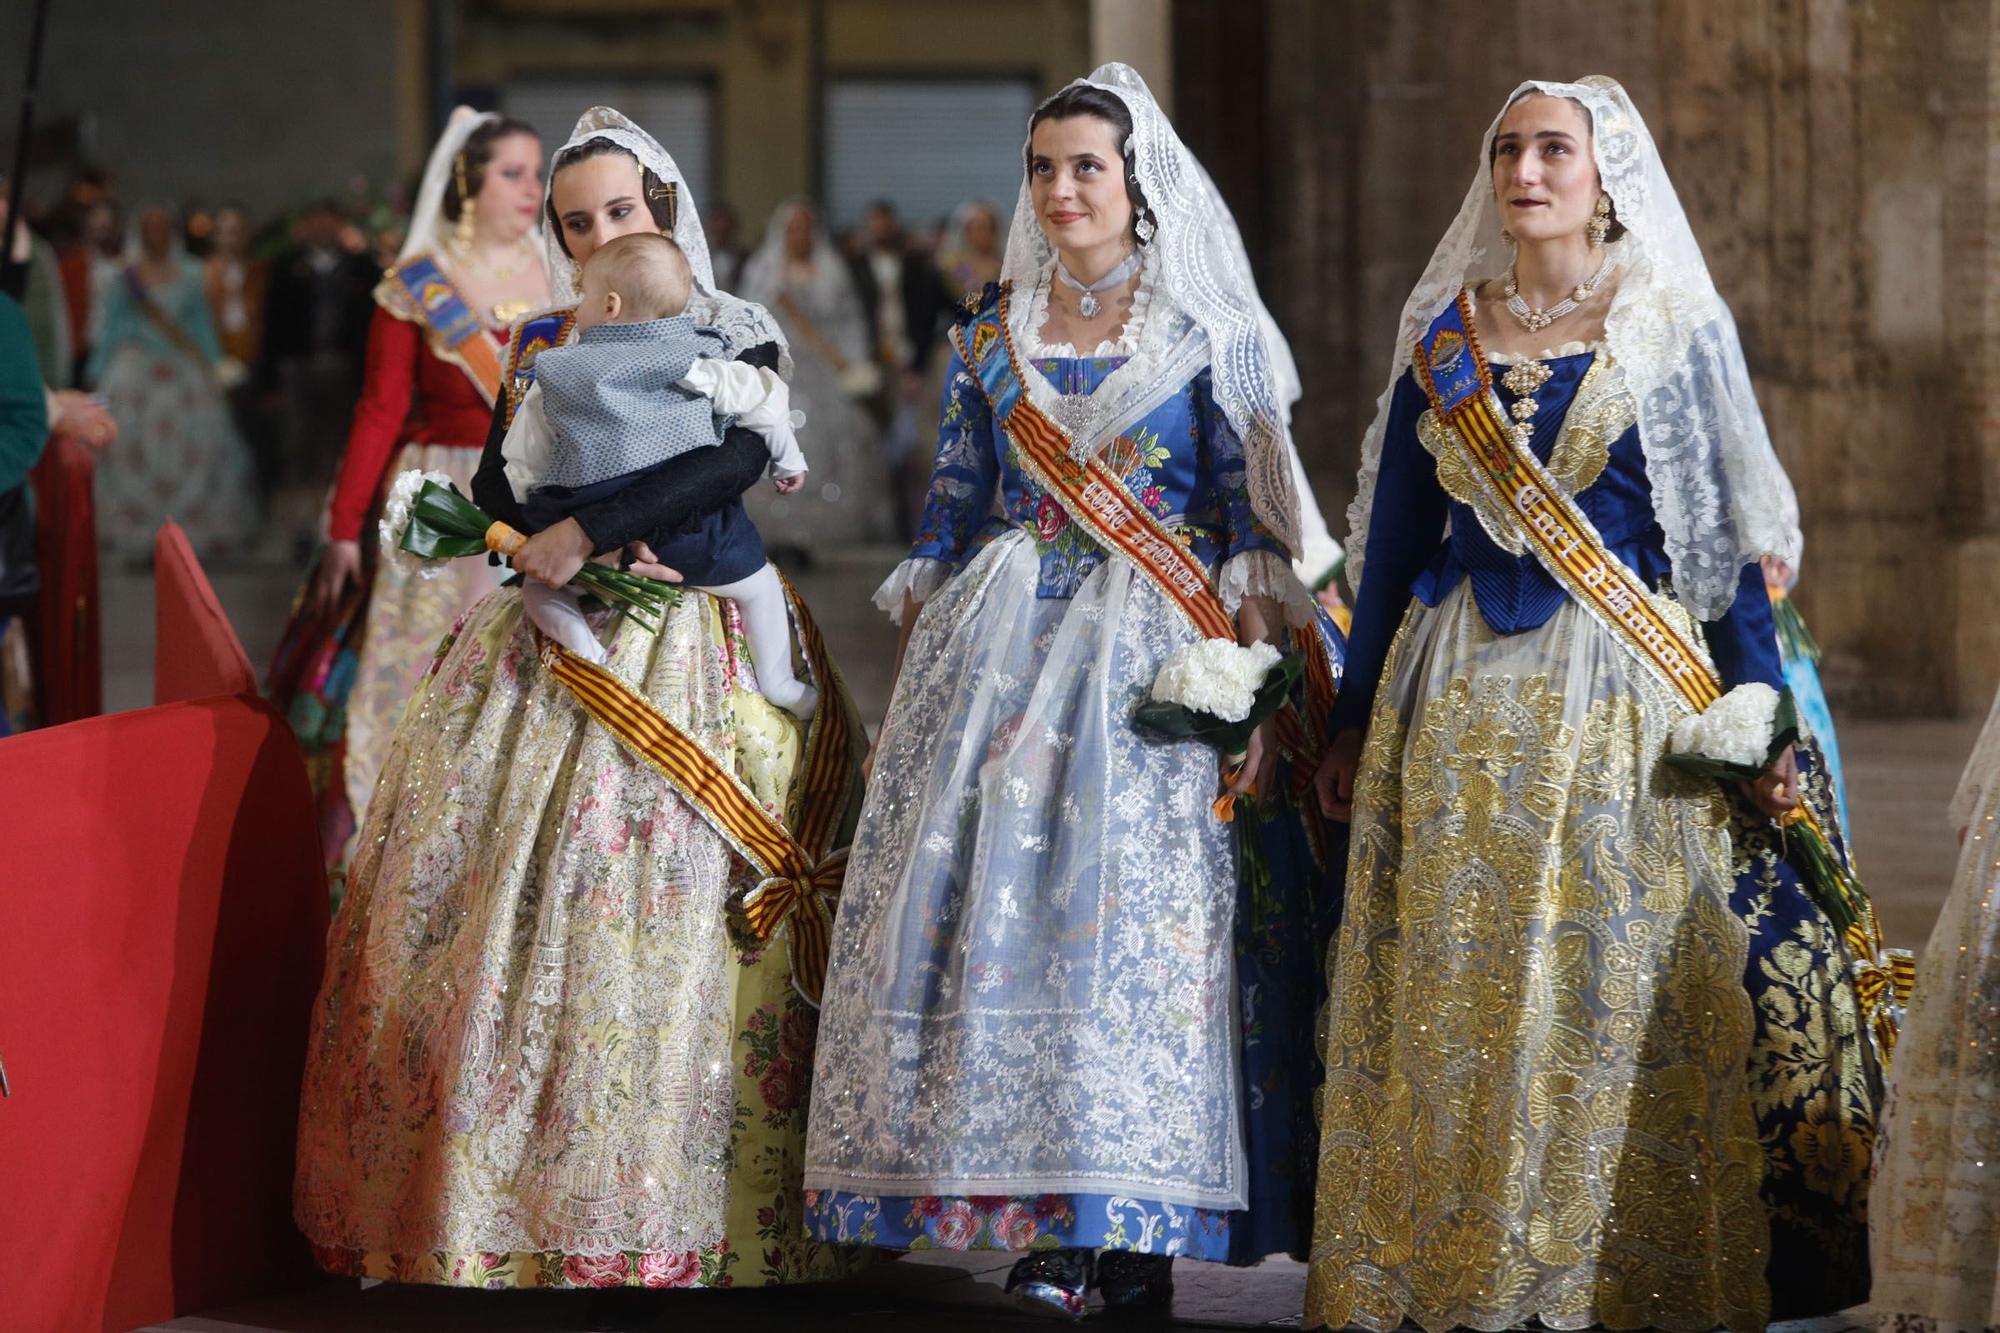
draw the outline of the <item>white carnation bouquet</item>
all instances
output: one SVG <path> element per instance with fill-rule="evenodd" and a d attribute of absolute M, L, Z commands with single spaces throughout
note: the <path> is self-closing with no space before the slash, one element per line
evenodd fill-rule
<path fill-rule="evenodd" d="M 378 531 L 383 551 L 390 559 L 399 559 L 414 566 L 419 577 L 430 580 L 441 576 L 449 567 L 449 558 L 425 556 L 403 548 L 402 539 L 408 529 L 417 497 L 427 482 L 448 488 L 454 485 L 452 478 L 440 471 L 409 469 L 398 474 L 384 501 Z"/>
<path fill-rule="evenodd" d="M 1217 637 L 1181 647 L 1168 657 L 1156 676 L 1148 697 L 1134 712 L 1134 722 L 1143 729 L 1168 740 L 1202 739 L 1231 758 L 1242 756 L 1255 729 L 1283 706 L 1299 677 L 1303 663 L 1301 654 L 1282 655 L 1276 647 L 1260 642 L 1244 645 Z"/>
<path fill-rule="evenodd" d="M 1699 714 L 1679 722 L 1670 736 L 1668 762 L 1704 775 L 1741 781 L 1755 780 L 1798 734 L 1797 718 L 1789 693 L 1782 695 L 1767 683 L 1751 682 L 1732 689 Z"/>
<path fill-rule="evenodd" d="M 1792 695 L 1755 682 L 1734 687 L 1700 714 L 1677 723 L 1669 739 L 1665 762 L 1688 772 L 1728 783 L 1755 782 L 1799 736 L 1800 728 Z M 1835 851 L 1801 797 L 1798 806 L 1779 819 L 1780 826 L 1799 844 L 1799 867 L 1807 888 L 1836 929 L 1845 932 L 1869 911 L 1868 895 L 1846 862 Z"/>

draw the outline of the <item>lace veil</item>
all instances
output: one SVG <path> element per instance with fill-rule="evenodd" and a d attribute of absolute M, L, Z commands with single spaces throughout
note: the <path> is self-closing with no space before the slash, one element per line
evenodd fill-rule
<path fill-rule="evenodd" d="M 593 139 L 606 139 L 654 173 L 657 179 L 675 185 L 678 196 L 673 238 L 688 259 L 699 292 L 689 308 L 699 322 L 720 332 L 733 355 L 766 342 L 775 342 L 780 350 L 780 374 L 789 380 L 792 369 L 788 346 L 774 319 L 762 307 L 716 289 L 711 254 L 692 192 L 675 162 L 657 140 L 617 110 L 602 106 L 589 108 L 576 122 L 573 133 L 552 158 L 544 205 L 554 190 L 555 166 L 566 153 Z M 543 242 L 551 277 L 552 299 L 557 306 L 571 305 L 579 299 L 578 266 L 564 250 L 557 229 L 545 228 Z"/>
<path fill-rule="evenodd" d="M 739 284 L 756 302 L 774 302 L 784 293 L 785 235 L 793 218 L 803 211 L 813 213 L 811 252 L 815 304 L 827 309 L 858 298 L 853 295 L 848 265 L 832 241 L 824 223 L 804 200 L 794 199 L 780 204 L 772 213 L 759 246 L 745 259 Z M 859 348 L 842 348 L 843 352 L 866 355 L 865 333 L 861 334 Z"/>
<path fill-rule="evenodd" d="M 1357 496 L 1350 511 L 1349 571 L 1356 586 L 1360 581 L 1389 405 L 1417 338 L 1467 283 L 1492 272 L 1488 257 L 1503 253 L 1487 158 L 1506 107 L 1530 91 L 1576 100 L 1590 113 L 1595 163 L 1627 234 L 1617 242 L 1619 276 L 1606 319 L 1606 343 L 1636 396 L 1644 457 L 1678 597 L 1700 618 L 1715 620 L 1731 606 L 1742 567 L 1770 553 L 1797 565 L 1802 544 L 1795 494 L 1769 442 L 1731 313 L 1717 293 L 1656 146 L 1626 91 L 1609 77 L 1590 76 L 1578 83 L 1528 81 L 1515 90 L 1488 128 L 1464 203 L 1404 306 L 1392 370 L 1364 442 Z"/>
<path fill-rule="evenodd" d="M 443 199 L 454 177 L 456 159 L 473 133 L 500 118 L 497 113 L 476 111 L 462 104 L 452 111 L 428 158 L 411 211 L 405 240 L 396 257 L 398 266 L 419 255 L 429 253 L 440 258 L 448 258 L 444 243 L 452 222 L 444 217 Z"/>
<path fill-rule="evenodd" d="M 1288 414 L 1299 381 L 1289 352 L 1258 295 L 1238 228 L 1209 176 L 1180 139 L 1140 75 L 1124 63 L 1111 62 L 1078 81 L 1114 94 L 1127 108 L 1134 124 L 1130 149 L 1140 186 L 1157 225 L 1145 259 L 1153 305 L 1141 344 L 1159 344 L 1175 330 L 1205 335 L 1214 397 L 1243 442 L 1252 509 L 1263 523 L 1295 556 L 1300 550 L 1300 518 Z M 1002 277 L 1024 296 L 1014 304 L 1017 314 L 1029 308 L 1025 297 L 1053 261 L 1053 252 L 1035 216 L 1026 170 L 1008 235 Z M 1130 415 L 1113 407 L 1114 418 Z"/>

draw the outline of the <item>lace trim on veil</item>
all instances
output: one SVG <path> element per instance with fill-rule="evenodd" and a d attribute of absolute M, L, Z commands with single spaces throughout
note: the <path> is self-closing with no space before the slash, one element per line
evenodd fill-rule
<path fill-rule="evenodd" d="M 1366 544 L 1390 404 L 1397 384 L 1410 365 L 1412 345 L 1501 244 L 1486 155 L 1505 109 L 1529 91 L 1575 100 L 1591 118 L 1593 156 L 1626 233 L 1618 242 L 1620 276 L 1605 313 L 1605 345 L 1624 369 L 1635 399 L 1647 471 L 1677 593 L 1698 618 L 1713 621 L 1732 605 L 1743 566 L 1769 553 L 1796 565 L 1801 547 L 1796 497 L 1771 445 L 1752 387 L 1734 321 L 1715 287 L 1651 135 L 1622 86 L 1593 75 L 1579 83 L 1532 81 L 1519 86 L 1492 121 L 1461 207 L 1404 307 L 1390 373 L 1366 437 L 1354 504 L 1350 509 L 1349 574 L 1357 586 L 1365 576 Z"/>
<path fill-rule="evenodd" d="M 789 347 L 774 318 L 764 308 L 716 288 L 710 251 L 692 192 L 674 160 L 654 137 L 614 108 L 592 106 L 577 121 L 570 137 L 549 160 L 554 164 L 566 152 L 596 138 L 613 143 L 679 192 L 673 239 L 687 257 L 698 287 L 697 301 L 689 303 L 703 324 L 721 334 L 731 356 L 767 343 L 775 343 L 779 350 L 779 375 L 788 381 L 794 372 Z M 554 306 L 574 305 L 579 298 L 577 286 L 578 265 L 564 252 L 558 232 L 547 228 L 542 234 Z M 552 168 L 544 192 L 545 215 L 556 174 Z"/>

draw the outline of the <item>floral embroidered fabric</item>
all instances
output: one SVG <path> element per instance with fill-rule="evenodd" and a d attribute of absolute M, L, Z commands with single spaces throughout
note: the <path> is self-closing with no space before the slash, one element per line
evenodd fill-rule
<path fill-rule="evenodd" d="M 1038 596 L 1071 597 L 1109 555 L 1073 523 L 1055 497 L 1042 490 L 1016 463 L 1004 432 L 997 430 L 979 385 L 954 350 L 933 480 L 910 555 L 877 598 L 922 586 L 914 562 L 938 561 L 960 570 L 981 547 L 1011 526 L 1030 532 L 1041 563 Z M 1162 519 L 1211 565 L 1252 552 L 1267 552 L 1286 562 L 1282 546 L 1258 521 L 1250 505 L 1240 443 L 1227 418 L 1215 410 L 1204 371 L 1107 446 L 1103 457 L 1151 513 Z M 1081 358 L 1044 357 L 1027 367 L 1065 395 L 1090 395 L 1125 362 L 1123 357 Z"/>
<path fill-rule="evenodd" d="M 396 733 L 331 936 L 327 973 L 316 1007 L 302 1104 L 295 1214 L 332 1271 L 469 1286 L 748 1285 L 839 1276 L 851 1258 L 803 1237 L 798 1180 L 816 1016 L 792 991 L 785 947 L 764 948 L 731 929 L 727 900 L 752 882 L 718 835 L 544 672 L 517 592 L 503 589 L 478 605 L 446 640 Z M 658 638 L 628 623 L 612 638 L 608 666 L 728 764 L 772 811 L 785 811 L 798 763 L 798 730 L 756 693 L 739 633 L 713 598 L 691 593 L 670 610 Z"/>
<path fill-rule="evenodd" d="M 1658 761 L 1678 709 L 1670 695 L 1572 602 L 1537 630 L 1494 636 L 1463 584 L 1434 609 L 1413 605 L 1384 674 L 1356 788 L 1346 916 L 1333 954 L 1318 1199 L 1307 1322 L 1391 1331 L 1407 1316 L 1435 1333 L 1456 1325 L 1497 1331 L 1537 1317 L 1550 1327 L 1762 1328 L 1765 1219 L 1756 1195 L 1761 1156 L 1745 1071 L 1755 1019 L 1741 983 L 1749 934 L 1732 910 L 1728 809 L 1719 787 L 1683 778 Z"/>
<path fill-rule="evenodd" d="M 912 560 L 955 567 L 913 628 L 850 862 L 826 998 L 806 1174 L 815 1236 L 883 1245 L 1055 1243 L 1234 1257 L 1234 1243 L 1289 1249 L 1303 1232 L 1294 1222 L 1252 1240 L 1241 1210 L 1291 1213 L 1292 1194 L 1274 1179 L 1297 1172 L 1295 1116 L 1309 1083 L 1310 976 L 1245 968 L 1236 831 L 1208 814 L 1219 776 L 1212 749 L 1139 737 L 1127 720 L 1169 654 L 1196 636 L 1148 579 L 1095 545 L 1022 473 L 970 375 L 954 362 L 930 503 Z M 1136 496 L 1208 561 L 1278 548 L 1248 506 L 1234 432 L 1209 401 L 1203 372 L 1107 445 L 1104 455 Z M 1273 897 L 1304 892 L 1310 876 L 1296 815 L 1286 810 L 1257 841 L 1294 847 L 1284 861 L 1267 851 Z M 1063 392 L 1088 393 L 1116 371 L 1119 360 L 1043 358 L 1029 368 Z M 1259 1029 L 1258 1045 L 1286 1074 L 1243 1077 L 1244 1013 L 1282 1014 L 1283 1036 Z M 1308 909 L 1294 905 L 1285 942 L 1315 956 Z M 1248 1000 L 1236 987 L 1245 975 L 1263 978 Z"/>

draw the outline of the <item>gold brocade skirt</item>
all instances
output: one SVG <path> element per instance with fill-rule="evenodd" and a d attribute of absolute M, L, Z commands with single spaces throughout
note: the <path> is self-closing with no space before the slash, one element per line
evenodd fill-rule
<path fill-rule="evenodd" d="M 1762 1329 L 1769 1300 L 1765 1282 L 1768 1223 L 1758 1195 L 1762 1152 L 1745 1072 L 1754 1014 L 1742 981 L 1750 934 L 1730 903 L 1733 877 L 1728 804 L 1717 784 L 1686 779 L 1659 762 L 1678 712 L 1673 697 L 1572 601 L 1538 630 L 1495 636 L 1463 583 L 1434 610 L 1414 603 L 1388 659 L 1357 781 L 1345 918 L 1336 941 L 1323 1043 L 1327 1070 L 1307 1325 L 1503 1329 L 1537 1318 L 1551 1328 Z"/>
<path fill-rule="evenodd" d="M 356 849 L 347 895 L 331 928 L 325 978 L 315 1006 L 301 1111 L 294 1213 L 325 1268 L 355 1275 L 473 1287 L 744 1286 L 841 1276 L 853 1260 L 803 1235 L 801 1181 L 807 1088 L 818 1014 L 795 993 L 783 937 L 768 947 L 731 929 L 727 901 L 755 879 L 694 810 L 586 714 L 542 665 L 517 590 L 500 590 L 478 605 L 447 640 L 398 727 Z M 626 621 L 610 640 L 607 666 L 728 765 L 771 810 L 785 811 L 800 763 L 798 727 L 754 691 L 740 634 L 715 598 L 689 593 L 667 612 L 657 637 Z"/>
<path fill-rule="evenodd" d="M 509 571 L 489 565 L 484 559 L 462 558 L 421 574 L 413 563 L 381 551 L 370 588 L 354 681 L 347 700 L 343 782 L 355 825 L 361 824 L 406 702 L 412 697 L 437 651 L 439 642 L 459 618 L 500 585 Z M 451 477 L 461 494 L 469 496 L 480 456 L 478 447 L 409 443 L 400 449 L 387 475 L 392 480 L 406 470 L 439 471 Z M 372 521 L 361 537 L 366 543 L 379 540 Z"/>

